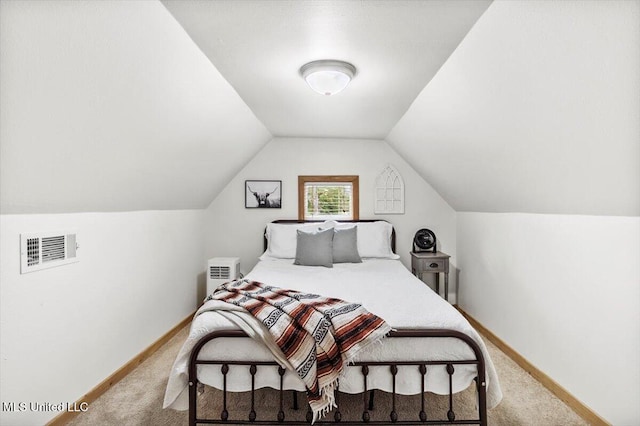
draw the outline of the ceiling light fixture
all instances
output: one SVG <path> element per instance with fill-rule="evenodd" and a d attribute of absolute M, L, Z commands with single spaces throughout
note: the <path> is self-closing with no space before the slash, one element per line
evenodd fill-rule
<path fill-rule="evenodd" d="M 335 60 L 318 60 L 307 63 L 300 68 L 300 73 L 307 83 L 315 92 L 328 96 L 333 95 L 343 90 L 355 76 L 356 68 L 351 64 L 343 61 Z"/>

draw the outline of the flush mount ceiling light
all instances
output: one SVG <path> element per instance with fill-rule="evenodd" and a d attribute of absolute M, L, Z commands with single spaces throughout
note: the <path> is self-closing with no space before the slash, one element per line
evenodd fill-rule
<path fill-rule="evenodd" d="M 356 73 L 356 68 L 351 64 L 343 61 L 335 60 L 318 60 L 307 63 L 300 68 L 300 73 L 307 83 L 315 92 L 329 96 L 337 93 L 343 90 L 349 83 Z"/>

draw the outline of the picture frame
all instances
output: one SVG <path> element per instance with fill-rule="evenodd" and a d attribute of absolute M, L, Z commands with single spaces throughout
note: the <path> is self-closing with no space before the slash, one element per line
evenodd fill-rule
<path fill-rule="evenodd" d="M 282 180 L 245 180 L 245 208 L 281 208 L 282 202 Z"/>

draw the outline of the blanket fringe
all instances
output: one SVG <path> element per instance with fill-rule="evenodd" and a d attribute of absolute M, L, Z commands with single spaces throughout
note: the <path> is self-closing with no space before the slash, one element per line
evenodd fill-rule
<path fill-rule="evenodd" d="M 382 346 L 383 340 L 387 338 L 389 334 L 389 332 L 395 330 L 390 327 L 385 331 L 384 330 L 382 335 L 377 337 L 375 340 L 370 341 L 366 344 L 359 347 L 357 351 L 353 352 L 348 358 L 344 360 L 345 366 L 352 366 L 355 362 L 359 362 L 361 360 L 360 356 L 363 350 L 375 345 Z M 343 377 L 345 373 L 345 368 L 341 372 L 340 376 Z"/>
<path fill-rule="evenodd" d="M 338 384 L 338 379 L 335 379 L 334 381 L 324 386 L 320 389 L 320 393 L 322 398 L 322 404 L 317 408 L 312 407 L 313 412 L 313 416 L 312 425 L 317 420 L 323 417 L 335 408 L 337 408 L 337 404 L 335 402 L 335 391 Z"/>
<path fill-rule="evenodd" d="M 322 418 L 336 407 L 337 409 L 337 405 L 335 402 L 335 392 L 339 384 L 339 380 L 344 378 L 346 374 L 346 368 L 343 368 L 340 372 L 339 376 L 330 383 L 327 384 L 320 389 L 320 393 L 322 398 L 322 405 L 316 408 L 312 407 L 313 413 L 312 425 L 317 420 Z M 382 345 L 382 341 L 387 337 L 392 328 L 390 327 L 385 331 L 383 331 L 382 335 L 362 346 L 352 353 L 351 353 L 349 357 L 344 359 L 344 365 L 348 366 L 352 365 L 359 360 L 359 356 L 364 349 L 374 345 Z"/>

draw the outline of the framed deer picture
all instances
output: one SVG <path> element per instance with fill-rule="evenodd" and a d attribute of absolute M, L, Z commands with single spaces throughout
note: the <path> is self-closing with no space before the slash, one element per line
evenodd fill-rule
<path fill-rule="evenodd" d="M 282 180 L 245 180 L 245 208 L 281 208 L 281 192 Z"/>

